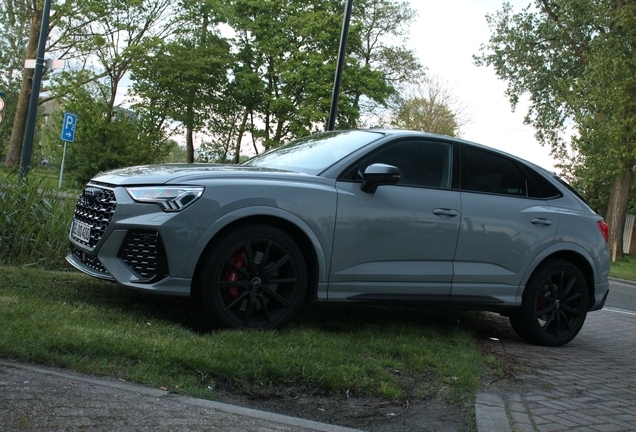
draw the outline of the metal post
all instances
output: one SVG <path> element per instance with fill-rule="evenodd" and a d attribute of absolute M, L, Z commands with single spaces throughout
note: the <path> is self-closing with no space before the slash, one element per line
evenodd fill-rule
<path fill-rule="evenodd" d="M 63 159 L 62 159 L 60 175 L 59 182 L 59 187 L 57 188 L 61 189 L 62 187 L 63 176 L 64 172 L 65 160 L 66 151 L 67 141 L 64 141 Z"/>
<path fill-rule="evenodd" d="M 346 58 L 346 50 L 348 39 L 349 28 L 352 10 L 353 0 L 347 0 L 343 22 L 340 44 L 336 72 L 333 89 L 329 120 L 328 119 L 327 130 L 330 131 L 334 130 L 341 84 L 343 70 Z"/>
<path fill-rule="evenodd" d="M 43 72 L 45 47 L 49 28 L 49 19 L 51 4 L 51 0 L 45 0 L 44 5 L 40 35 L 32 85 L 32 89 L 23 145 L 22 150 L 19 178 L 21 181 L 27 174 L 30 167 L 37 115 L 37 110 L 40 90 Z"/>

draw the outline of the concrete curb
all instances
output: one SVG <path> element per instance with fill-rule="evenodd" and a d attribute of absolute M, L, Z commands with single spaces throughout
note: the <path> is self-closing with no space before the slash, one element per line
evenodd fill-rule
<path fill-rule="evenodd" d="M 93 377 L 76 373 L 54 370 L 26 364 L 6 361 L 0 361 L 0 367 L 23 369 L 35 373 L 58 377 L 65 380 L 84 382 L 100 386 L 108 387 L 149 396 L 159 399 L 167 398 L 176 399 L 185 404 L 218 411 L 239 416 L 274 422 L 293 427 L 324 432 L 362 432 L 358 430 L 299 418 L 252 409 L 213 401 L 178 395 L 169 392 L 138 384 L 116 381 L 105 378 Z"/>
<path fill-rule="evenodd" d="M 636 286 L 636 281 L 631 280 L 619 279 L 621 278 L 608 277 L 608 280 L 617 282 L 629 285 Z"/>
<path fill-rule="evenodd" d="M 478 393 L 475 405 L 475 413 L 477 430 L 480 432 L 488 432 L 492 431 L 505 432 L 511 432 L 511 428 L 505 407 L 505 404 L 501 396 L 491 393 Z"/>
<path fill-rule="evenodd" d="M 179 395 L 155 388 L 139 384 L 113 380 L 108 378 L 96 377 L 74 372 L 3 360 L 0 360 L 0 367 L 26 370 L 30 372 L 55 377 L 65 381 L 83 382 L 102 387 L 106 387 L 147 396 L 161 400 L 177 400 L 183 404 L 217 411 L 228 414 L 276 423 L 291 427 L 324 432 L 360 432 L 360 430 L 318 422 L 229 404 Z M 479 393 L 476 398 L 475 407 L 476 424 L 478 432 L 511 432 L 511 429 L 504 402 L 501 396 L 491 393 Z"/>

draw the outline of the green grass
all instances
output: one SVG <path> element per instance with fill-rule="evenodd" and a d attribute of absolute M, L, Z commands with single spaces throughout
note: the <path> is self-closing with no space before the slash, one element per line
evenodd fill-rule
<path fill-rule="evenodd" d="M 60 171 L 59 167 L 41 167 L 37 166 L 30 169 L 26 177 L 29 182 L 34 182 L 41 188 L 51 190 L 59 191 L 59 181 Z M 77 194 L 83 187 L 83 185 L 79 185 L 69 179 L 69 173 L 65 171 L 61 191 Z M 19 167 L 13 168 L 8 168 L 0 161 L 0 178 L 17 178 L 19 170 Z"/>
<path fill-rule="evenodd" d="M 146 295 L 72 272 L 58 272 L 0 266 L 0 358 L 53 365 L 93 374 L 112 376 L 199 397 L 214 398 L 216 389 L 223 388 L 252 392 L 275 392 L 292 389 L 333 394 L 375 395 L 390 399 L 406 397 L 417 398 L 433 393 L 444 395 L 452 401 L 470 403 L 479 383 L 484 358 L 469 329 L 474 326 L 477 315 L 470 313 L 451 313 L 412 308 L 321 304 L 304 306 L 289 327 L 277 332 L 237 331 L 202 332 L 194 316 L 194 308 L 188 300 Z"/>
<path fill-rule="evenodd" d="M 609 275 L 612 277 L 623 279 L 636 281 L 636 257 L 626 255 L 624 258 L 617 258 L 616 262 L 612 263 L 611 266 Z"/>
<path fill-rule="evenodd" d="M 48 269 L 59 269 L 65 267 L 64 257 L 68 254 L 69 249 L 68 232 L 73 215 L 76 201 L 76 195 L 63 195 L 53 190 L 45 188 L 37 179 L 30 178 L 27 184 L 19 181 L 15 175 L 0 175 L 0 265 L 12 265 L 35 266 Z"/>

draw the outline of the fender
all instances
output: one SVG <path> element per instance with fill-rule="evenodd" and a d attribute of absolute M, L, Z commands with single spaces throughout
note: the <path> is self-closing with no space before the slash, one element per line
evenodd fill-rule
<path fill-rule="evenodd" d="M 186 275 L 193 277 L 197 265 L 203 251 L 214 237 L 217 234 L 224 228 L 232 223 L 248 217 L 257 216 L 270 216 L 282 219 L 293 224 L 301 230 L 308 238 L 311 242 L 314 248 L 318 262 L 318 275 L 319 281 L 326 281 L 328 272 L 327 263 L 328 261 L 325 256 L 325 249 L 315 233 L 307 223 L 294 214 L 279 208 L 263 206 L 253 206 L 235 210 L 223 216 L 210 225 L 200 237 L 196 244 L 193 248 L 186 268 Z"/>
<path fill-rule="evenodd" d="M 524 289 L 531 276 L 539 265 L 547 258 L 553 254 L 566 251 L 576 253 L 585 259 L 593 270 L 595 283 L 598 282 L 598 270 L 594 261 L 588 251 L 576 243 L 568 242 L 558 242 L 551 245 L 544 249 L 535 257 L 527 268 L 521 280 L 517 295 L 520 305 L 520 300 Z"/>

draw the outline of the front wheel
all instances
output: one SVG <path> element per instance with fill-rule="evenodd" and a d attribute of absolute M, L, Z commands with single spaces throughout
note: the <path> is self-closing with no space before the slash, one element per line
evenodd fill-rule
<path fill-rule="evenodd" d="M 222 238 L 210 251 L 204 259 L 202 270 L 197 282 L 198 299 L 206 320 L 215 327 L 257 329 L 278 329 L 287 324 L 297 311 L 304 299 L 307 282 L 306 270 L 303 256 L 295 242 L 287 235 L 274 227 L 257 224 L 242 227 Z"/>
<path fill-rule="evenodd" d="M 526 286 L 523 296 L 521 307 L 511 313 L 510 318 L 511 325 L 517 334 L 532 343 L 539 345 L 555 347 L 564 345 L 570 341 L 578 334 L 584 323 L 589 307 L 589 292 L 585 278 L 578 268 L 568 261 L 562 260 L 553 260 L 541 268 L 530 280 Z"/>

